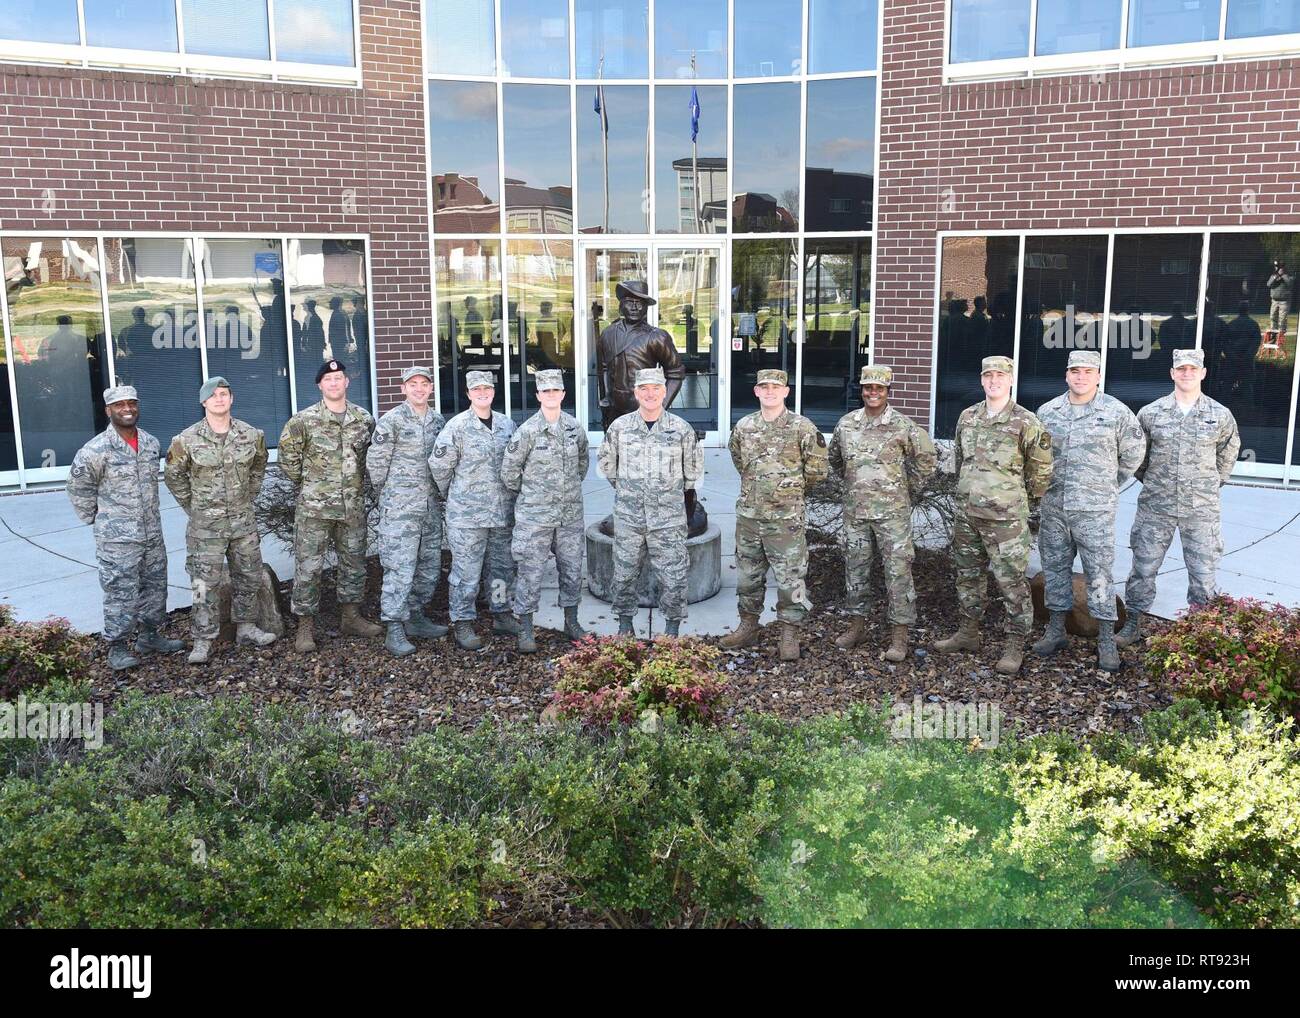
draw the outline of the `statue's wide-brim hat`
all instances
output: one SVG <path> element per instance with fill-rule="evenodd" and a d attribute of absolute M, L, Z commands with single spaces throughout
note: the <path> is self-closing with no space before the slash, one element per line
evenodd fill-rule
<path fill-rule="evenodd" d="M 646 282 L 639 280 L 629 280 L 617 284 L 615 293 L 617 297 L 633 296 L 639 298 L 648 305 L 654 305 L 658 302 L 649 295 Z"/>

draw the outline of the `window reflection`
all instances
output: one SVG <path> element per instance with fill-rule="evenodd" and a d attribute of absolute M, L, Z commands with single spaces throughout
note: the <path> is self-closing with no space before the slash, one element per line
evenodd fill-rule
<path fill-rule="evenodd" d="M 447 233 L 497 231 L 500 221 L 496 102 L 496 86 L 492 83 L 474 82 L 429 81 L 430 148 L 433 164 L 434 231 Z"/>
<path fill-rule="evenodd" d="M 1231 39 L 1281 34 L 1300 33 L 1300 4 L 1278 0 L 1263 3 L 1258 0 L 1229 0 L 1225 37 Z"/>
<path fill-rule="evenodd" d="M 578 86 L 578 197 L 579 231 L 587 233 L 642 233 L 648 230 L 647 136 L 648 90 L 643 86 Z"/>
<path fill-rule="evenodd" d="M 1119 47 L 1123 0 L 1090 0 L 1085 5 L 1074 0 L 1038 0 L 1035 49 L 1038 56 L 1114 49 Z"/>
<path fill-rule="evenodd" d="M 96 240 L 86 237 L 5 238 L 2 243 L 5 282 L 9 305 L 9 332 L 14 362 L 25 465 L 28 470 L 68 466 L 78 449 L 107 423 L 101 392 L 108 386 L 109 375 L 100 296 L 101 273 Z"/>
<path fill-rule="evenodd" d="M 176 52 L 178 47 L 175 0 L 136 0 L 128 5 L 116 0 L 84 0 L 84 19 L 87 45 L 116 48 Z M 8 18 L 2 33 L 8 35 Z M 73 30 L 75 35 L 75 10 Z"/>
<path fill-rule="evenodd" d="M 502 362 L 502 326 L 500 272 L 500 242 L 492 240 L 445 240 L 435 242 L 435 269 L 438 303 L 438 380 L 441 411 L 447 417 L 469 408 L 466 384 L 468 370 L 491 370 L 500 382 Z M 498 383 L 493 407 L 504 412 L 505 387 Z"/>
<path fill-rule="evenodd" d="M 798 229 L 800 159 L 799 86 L 793 83 L 734 85 L 734 150 L 736 161 L 732 206 L 733 227 L 736 232 L 786 232 Z"/>
<path fill-rule="evenodd" d="M 733 425 L 759 407 L 753 392 L 759 369 L 786 370 L 792 390 L 795 384 L 796 356 L 793 344 L 797 298 L 796 280 L 797 258 L 795 241 L 786 239 L 738 240 L 732 243 L 732 296 L 730 369 L 731 375 L 731 421 Z"/>
<path fill-rule="evenodd" d="M 1217 40 L 1219 36 L 1220 0 L 1130 0 L 1128 46 L 1136 47 Z"/>
<path fill-rule="evenodd" d="M 726 154 L 727 148 L 727 90 L 725 86 L 694 86 L 699 101 L 698 130 L 695 144 L 691 140 L 691 86 L 657 86 L 655 99 L 656 231 L 662 233 L 725 233 L 728 200 Z"/>
<path fill-rule="evenodd" d="M 351 0 L 275 0 L 276 60 L 350 67 L 355 64 L 353 14 Z"/>
<path fill-rule="evenodd" d="M 537 371 L 555 369 L 562 370 L 565 388 L 564 410 L 574 413 L 576 395 L 575 355 L 573 323 L 574 311 L 573 255 L 571 242 L 540 240 L 510 240 L 507 257 L 507 278 L 509 282 L 509 304 L 508 308 L 512 418 L 520 423 L 537 412 L 535 377 Z"/>
<path fill-rule="evenodd" d="M 235 58 L 270 59 L 268 19 L 266 0 L 183 0 L 183 21 L 186 51 L 191 53 Z"/>
<path fill-rule="evenodd" d="M 493 75 L 496 67 L 495 54 L 494 12 L 492 0 L 439 0 L 425 4 L 426 28 L 426 46 L 430 72 L 446 74 Z"/>
<path fill-rule="evenodd" d="M 584 310 L 586 325 L 586 350 L 588 361 L 588 427 L 592 430 L 603 430 L 603 416 L 599 401 L 599 387 L 596 371 L 596 357 L 597 341 L 602 331 L 619 318 L 618 301 L 616 290 L 618 283 L 634 280 L 642 281 L 651 287 L 648 250 L 644 248 L 622 249 L 608 249 L 586 248 L 584 259 L 585 288 L 588 305 Z"/>
<path fill-rule="evenodd" d="M 11 388 L 9 373 L 10 349 L 7 323 L 0 319 L 0 471 L 11 471 L 17 469 L 17 441 L 16 428 L 13 413 L 13 392 Z"/>
<path fill-rule="evenodd" d="M 322 361 L 337 359 L 346 364 L 349 383 L 346 399 L 371 411 L 371 358 L 366 293 L 365 243 L 361 240 L 291 239 L 288 243 L 288 274 L 292 302 L 292 328 L 294 340 L 297 401 L 299 410 L 320 400 L 315 378 Z"/>
<path fill-rule="evenodd" d="M 806 243 L 804 285 L 804 332 L 802 382 L 802 412 L 824 431 L 831 432 L 843 415 L 861 405 L 859 380 L 861 367 L 869 363 L 871 338 L 871 242 L 867 239 L 811 239 Z"/>
<path fill-rule="evenodd" d="M 718 353 L 716 341 L 719 327 L 719 253 L 716 249 L 660 248 L 657 253 L 658 303 L 654 309 L 657 325 L 671 335 L 686 372 L 682 387 L 671 409 L 699 432 L 718 429 L 717 397 L 718 393 Z"/>
<path fill-rule="evenodd" d="M 568 233 L 572 231 L 572 183 L 569 138 L 570 123 L 569 90 L 566 86 L 508 84 L 503 87 L 504 150 L 507 217 L 507 230 L 514 232 Z M 588 105 L 587 117 L 595 116 Z"/>
<path fill-rule="evenodd" d="M 12 2 L 0 4 L 3 28 L 0 32 L 6 39 L 25 41 L 71 44 L 77 44 L 81 41 L 76 0 L 48 0 L 39 4 L 27 2 Z"/>
<path fill-rule="evenodd" d="M 568 0 L 501 0 L 502 74 L 515 77 L 567 78 L 569 73 Z"/>
<path fill-rule="evenodd" d="M 951 0 L 950 43 L 950 63 L 1027 57 L 1028 49 L 1030 0 Z"/>
<path fill-rule="evenodd" d="M 574 13 L 575 21 L 577 78 L 648 78 L 648 8 L 646 0 L 575 0 Z"/>
<path fill-rule="evenodd" d="M 876 0 L 808 0 L 809 73 L 825 73 L 876 69 L 878 16 Z"/>
<path fill-rule="evenodd" d="M 735 39 L 734 76 L 739 77 L 773 77 L 799 74 L 802 60 L 802 3 L 797 0 L 734 0 L 734 27 Z"/>
<path fill-rule="evenodd" d="M 725 78 L 727 74 L 727 0 L 655 0 L 655 76 L 659 78 Z"/>
<path fill-rule="evenodd" d="M 805 176 L 805 201 L 806 229 L 812 231 L 871 230 L 874 192 L 875 78 L 844 78 L 808 82 L 807 154 Z"/>

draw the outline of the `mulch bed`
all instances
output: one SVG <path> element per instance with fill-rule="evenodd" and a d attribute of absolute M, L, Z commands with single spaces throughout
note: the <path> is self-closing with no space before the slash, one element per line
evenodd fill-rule
<path fill-rule="evenodd" d="M 1022 736 L 1052 731 L 1077 734 L 1128 728 L 1139 715 L 1172 702 L 1171 690 L 1147 676 L 1135 647 L 1123 652 L 1125 668 L 1115 676 L 1096 669 L 1094 643 L 1074 638 L 1069 649 L 1044 662 L 1028 652 L 1020 675 L 1007 679 L 992 669 L 1000 653 L 1002 612 L 991 592 L 984 648 L 979 654 L 938 655 L 929 648 L 957 625 L 954 577 L 945 555 L 920 549 L 914 568 L 920 616 L 909 661 L 893 665 L 881 659 L 889 631 L 881 611 L 871 620 L 869 641 L 849 652 L 832 643 L 849 622 L 842 612 L 843 564 L 834 548 L 814 548 L 811 555 L 809 594 L 816 606 L 803 631 L 803 656 L 797 664 L 777 661 L 778 626 L 769 626 L 757 646 L 727 654 L 726 668 L 732 692 L 726 723 L 740 727 L 747 711 L 764 711 L 792 720 L 812 717 L 865 701 L 878 704 L 887 696 L 895 702 L 996 702 L 1002 711 L 1004 735 L 1009 727 Z M 417 641 L 418 653 L 402 659 L 391 658 L 380 641 L 339 636 L 331 583 L 326 582 L 317 629 L 318 654 L 303 658 L 292 650 L 292 622 L 284 639 L 260 651 L 218 642 L 208 666 L 189 666 L 183 654 L 147 657 L 134 671 L 118 675 L 102 666 L 100 688 L 107 703 L 127 689 L 194 697 L 247 696 L 259 703 L 299 704 L 331 717 L 356 718 L 377 737 L 395 741 L 448 724 L 468 730 L 485 721 L 536 721 L 553 694 L 554 660 L 570 647 L 560 632 L 538 629 L 539 653 L 519 655 L 510 636 L 487 637 L 483 651 L 463 653 L 449 640 Z M 372 559 L 364 614 L 375 619 L 381 571 Z M 174 612 L 165 631 L 189 644 L 188 608 Z M 429 610 L 434 619 L 446 620 L 447 592 L 445 577 Z M 877 570 L 876 604 L 884 603 Z"/>

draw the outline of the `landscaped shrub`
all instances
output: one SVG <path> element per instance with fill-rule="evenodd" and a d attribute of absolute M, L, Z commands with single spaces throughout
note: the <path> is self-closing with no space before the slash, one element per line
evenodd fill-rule
<path fill-rule="evenodd" d="M 660 717 L 688 722 L 710 721 L 724 696 L 726 681 L 717 668 L 722 653 L 716 646 L 694 638 L 640 641 L 630 637 L 588 637 L 557 662 L 556 692 L 551 706 L 558 717 L 576 718 L 590 725 L 631 724 L 650 710 Z"/>
<path fill-rule="evenodd" d="M 1145 662 L 1153 675 L 1169 679 L 1180 694 L 1233 709 L 1259 703 L 1300 719 L 1300 609 L 1222 595 L 1205 605 L 1191 609 L 1163 633 L 1150 638 Z"/>
<path fill-rule="evenodd" d="M 90 657 L 94 644 L 93 638 L 77 633 L 66 619 L 52 619 L 39 623 L 15 622 L 11 606 L 0 602 L 0 700 L 14 700 L 20 693 L 58 681 L 83 682 L 90 674 Z"/>

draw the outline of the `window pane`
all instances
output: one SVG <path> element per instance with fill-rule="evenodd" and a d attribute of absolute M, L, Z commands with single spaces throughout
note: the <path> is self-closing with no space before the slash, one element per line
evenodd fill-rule
<path fill-rule="evenodd" d="M 236 400 L 235 415 L 265 432 L 268 446 L 276 446 L 284 425 L 292 414 L 288 370 L 287 316 L 281 246 L 277 239 L 209 239 L 203 242 L 203 311 L 207 342 L 208 377 L 222 376 L 230 380 Z M 313 380 L 306 392 L 299 391 L 300 406 L 308 406 L 320 399 Z M 229 337 L 244 328 L 249 338 L 234 343 Z"/>
<path fill-rule="evenodd" d="M 793 396 L 796 370 L 796 354 L 792 339 L 796 324 L 797 286 L 797 249 L 794 241 L 788 239 L 738 240 L 732 242 L 732 312 L 730 321 L 731 425 L 759 408 L 753 391 L 759 370 L 771 368 L 787 371 Z M 793 409 L 794 401 L 792 397 L 787 404 Z"/>
<path fill-rule="evenodd" d="M 949 59 L 951 63 L 1024 57 L 1028 55 L 1029 14 L 1030 0 L 952 0 L 950 33 L 951 42 Z"/>
<path fill-rule="evenodd" d="M 1042 236 L 1026 238 L 1023 278 L 1022 319 L 1017 376 L 1016 401 L 1034 412 L 1045 402 L 1063 393 L 1069 353 L 1073 349 L 1099 350 L 1104 311 L 1105 279 L 1108 239 L 1104 236 Z"/>
<path fill-rule="evenodd" d="M 877 0 L 809 0 L 809 73 L 825 73 L 875 69 L 877 65 L 877 29 L 878 23 Z"/>
<path fill-rule="evenodd" d="M 1035 48 L 1038 55 L 1046 55 L 1118 49 L 1120 43 L 1120 28 L 1122 13 L 1122 0 L 1039 0 Z"/>
<path fill-rule="evenodd" d="M 1105 381 L 1106 390 L 1135 411 L 1172 391 L 1172 350 L 1196 346 L 1196 317 L 1202 238 L 1200 234 L 1158 235 L 1125 235 L 1115 237 Z"/>
<path fill-rule="evenodd" d="M 1300 233 L 1232 233 L 1211 235 L 1203 338 L 1207 376 L 1203 384 L 1206 393 L 1226 406 L 1235 416 L 1241 433 L 1243 453 L 1249 451 L 1257 463 L 1284 463 L 1295 365 L 1297 311 L 1295 282 L 1296 266 L 1300 264 Z"/>
<path fill-rule="evenodd" d="M 435 267 L 438 307 L 438 380 L 441 411 L 447 418 L 469 408 L 466 384 L 468 370 L 491 370 L 499 384 L 502 367 L 501 299 L 500 278 L 500 243 L 492 240 L 448 240 L 435 242 Z M 493 408 L 504 413 L 505 387 L 497 384 Z"/>
<path fill-rule="evenodd" d="M 1220 0 L 1131 0 L 1128 45 L 1134 47 L 1217 40 L 1219 36 Z"/>
<path fill-rule="evenodd" d="M 355 65 L 353 13 L 351 0 L 275 0 L 276 58 L 281 61 L 347 66 Z"/>
<path fill-rule="evenodd" d="M 86 40 L 88 45 L 117 48 L 177 52 L 178 43 L 174 0 L 137 0 L 129 4 L 116 0 L 84 0 Z"/>
<path fill-rule="evenodd" d="M 513 240 L 509 242 L 507 259 L 509 343 L 512 418 L 520 423 L 535 414 L 539 406 L 536 396 L 535 373 L 540 370 L 557 369 L 562 371 L 565 388 L 564 409 L 571 414 L 576 413 L 576 387 L 573 322 L 574 313 L 573 252 L 569 241 Z"/>
<path fill-rule="evenodd" d="M 795 75 L 799 73 L 802 61 L 802 3 L 798 0 L 734 0 L 735 47 L 734 72 L 735 77 L 765 77 Z"/>
<path fill-rule="evenodd" d="M 373 407 L 371 396 L 371 356 L 367 314 L 365 252 L 362 240 L 290 239 L 288 261 L 295 356 L 295 375 L 299 410 L 321 399 L 314 375 L 324 360 L 339 359 L 346 365 L 349 382 L 346 399 L 370 411 Z"/>
<path fill-rule="evenodd" d="M 1226 30 L 1226 37 L 1230 39 L 1280 34 L 1300 33 L 1300 5 L 1291 0 L 1229 0 Z"/>
<path fill-rule="evenodd" d="M 577 90 L 578 116 L 577 146 L 578 158 L 578 199 L 579 231 L 589 233 L 639 233 L 648 231 L 647 152 L 648 89 L 643 86 L 606 86 L 579 86 Z"/>
<path fill-rule="evenodd" d="M 38 3 L 31 0 L 0 0 L 0 37 L 13 40 L 55 43 L 78 44 L 80 40 L 76 0 L 44 0 Z"/>
<path fill-rule="evenodd" d="M 661 78 L 727 78 L 727 0 L 656 0 L 655 76 Z M 696 60 L 694 70 L 691 63 L 693 54 Z"/>
<path fill-rule="evenodd" d="M 12 391 L 9 374 L 10 350 L 7 323 L 0 320 L 0 471 L 11 471 L 17 469 L 17 440 L 13 409 Z"/>
<path fill-rule="evenodd" d="M 875 123 L 875 78 L 844 78 L 808 82 L 807 99 L 808 105 L 805 214 L 807 231 L 852 230 L 870 230 L 872 225 Z"/>
<path fill-rule="evenodd" d="M 434 228 L 436 232 L 496 232 L 499 228 L 499 179 L 497 137 L 496 85 L 486 82 L 435 81 L 429 81 L 430 147 L 433 170 Z"/>
<path fill-rule="evenodd" d="M 861 406 L 859 378 L 862 365 L 869 363 L 871 334 L 871 248 L 869 239 L 810 239 L 805 248 L 803 365 L 802 370 L 802 412 L 825 432 L 831 432 L 844 414 Z"/>
<path fill-rule="evenodd" d="M 266 0 L 183 0 L 183 25 L 186 51 L 194 54 L 257 59 L 270 59 L 269 36 Z"/>
<path fill-rule="evenodd" d="M 3 243 L 4 274 L 9 303 L 9 329 L 14 359 L 26 470 L 69 466 L 77 450 L 107 423 L 101 396 L 109 377 L 100 295 L 101 276 L 95 239 L 87 237 L 4 238 Z"/>
<path fill-rule="evenodd" d="M 699 102 L 697 142 L 691 143 L 691 86 L 657 86 L 655 142 L 656 231 L 663 233 L 720 233 L 726 230 L 727 200 L 727 90 L 725 86 L 695 86 Z"/>
<path fill-rule="evenodd" d="M 658 306 L 652 310 L 657 325 L 671 335 L 686 372 L 682 387 L 670 409 L 699 431 L 718 430 L 718 350 L 715 340 L 719 318 L 719 251 L 714 249 L 660 248 L 657 253 Z"/>
<path fill-rule="evenodd" d="M 493 0 L 438 0 L 426 3 L 426 42 L 430 73 L 493 75 L 496 69 Z"/>
<path fill-rule="evenodd" d="M 781 232 L 797 230 L 800 165 L 800 89 L 796 83 L 734 85 L 735 116 L 734 121 L 735 138 L 733 148 L 736 160 L 732 214 L 735 232 Z"/>
<path fill-rule="evenodd" d="M 619 283 L 631 280 L 639 280 L 651 287 L 648 249 L 600 249 L 587 247 L 584 262 L 586 298 L 590 303 L 585 310 L 587 334 L 588 378 L 588 426 L 590 430 L 603 430 L 603 416 L 599 401 L 599 386 L 596 371 L 597 341 L 602 331 L 619 318 L 619 303 L 615 291 Z"/>
<path fill-rule="evenodd" d="M 513 232 L 569 233 L 572 229 L 572 182 L 569 140 L 570 120 L 568 86 L 505 85 L 503 89 L 504 151 L 507 218 L 507 229 Z"/>
<path fill-rule="evenodd" d="M 984 399 L 980 378 L 981 362 L 986 356 L 1012 356 L 1014 349 L 1014 312 L 1018 270 L 1019 239 L 1015 237 L 950 237 L 943 240 L 940 277 L 940 306 L 935 407 L 935 438 L 952 439 L 960 412 Z"/>
<path fill-rule="evenodd" d="M 174 436 L 195 422 L 202 412 L 196 395 L 203 380 L 198 315 L 191 241 L 185 239 L 111 238 L 105 238 L 110 325 L 116 382 L 136 387 L 141 401 L 140 425 L 159 439 L 164 452 Z M 246 321 L 239 321 L 238 327 L 208 338 L 209 343 L 230 342 L 245 350 L 251 348 L 252 333 Z"/>
<path fill-rule="evenodd" d="M 567 78 L 569 73 L 568 0 L 501 0 L 503 74 L 516 77 Z"/>
<path fill-rule="evenodd" d="M 575 18 L 577 78 L 648 78 L 648 8 L 645 0 L 575 0 Z M 603 75 L 600 69 L 603 54 Z"/>

